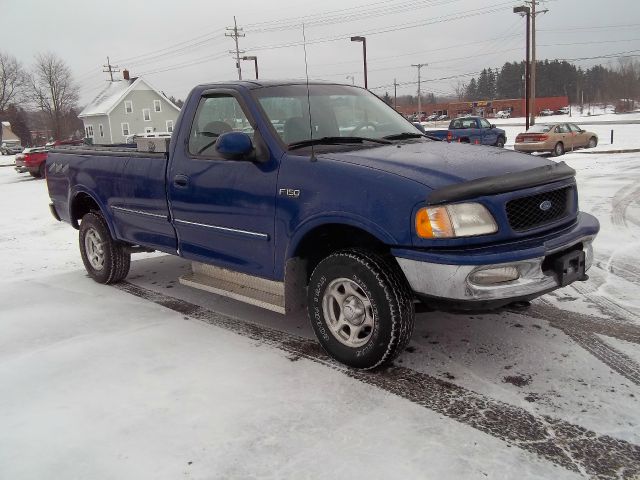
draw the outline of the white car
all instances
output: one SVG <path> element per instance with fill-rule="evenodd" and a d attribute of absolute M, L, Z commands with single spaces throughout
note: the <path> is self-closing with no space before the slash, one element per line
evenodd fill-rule
<path fill-rule="evenodd" d="M 555 112 L 554 111 L 547 108 L 541 111 L 540 111 L 539 115 L 542 116 L 549 116 L 554 115 Z"/>
<path fill-rule="evenodd" d="M 570 108 L 571 107 L 567 106 L 559 109 L 556 113 L 559 114 L 568 115 L 570 112 Z"/>
<path fill-rule="evenodd" d="M 497 118 L 506 119 L 511 117 L 511 112 L 507 110 L 501 110 L 496 113 L 495 118 Z"/>
<path fill-rule="evenodd" d="M 447 120 L 448 118 L 448 116 L 446 115 L 441 115 L 439 116 L 438 116 L 436 120 L 440 121 L 443 120 Z"/>

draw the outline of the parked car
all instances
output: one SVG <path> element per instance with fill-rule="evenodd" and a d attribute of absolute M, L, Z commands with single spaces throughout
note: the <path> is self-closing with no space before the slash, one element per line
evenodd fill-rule
<path fill-rule="evenodd" d="M 8 143 L 3 143 L 0 147 L 0 153 L 3 155 L 12 155 L 17 154 L 23 151 L 25 149 L 24 148 L 21 144 L 17 143 L 10 143 L 6 142 Z"/>
<path fill-rule="evenodd" d="M 495 116 L 497 118 L 503 119 L 507 119 L 511 117 L 511 112 L 508 110 L 500 110 L 502 111 L 498 111 Z"/>
<path fill-rule="evenodd" d="M 487 145 L 492 145 L 500 147 L 504 147 L 506 140 L 506 132 L 492 124 L 482 117 L 469 116 L 455 119 L 451 121 L 447 130 L 431 130 L 427 132 L 430 135 L 449 142 L 456 142 Z"/>
<path fill-rule="evenodd" d="M 551 116 L 555 114 L 555 112 L 554 111 L 547 108 L 548 109 L 544 109 L 538 114 L 541 116 Z"/>
<path fill-rule="evenodd" d="M 443 114 L 444 115 L 440 115 L 435 119 L 438 121 L 448 120 L 449 118 L 448 116 Z"/>
<path fill-rule="evenodd" d="M 568 115 L 570 112 L 570 107 L 568 106 L 558 109 L 555 113 L 555 114 L 560 115 Z"/>
<path fill-rule="evenodd" d="M 60 146 L 75 146 L 84 145 L 85 143 L 86 142 L 82 139 L 67 139 L 63 140 L 56 140 L 46 143 L 45 147 L 50 148 Z"/>
<path fill-rule="evenodd" d="M 313 330 L 325 350 L 337 360 L 355 368 L 372 369 L 391 361 L 407 346 L 413 330 L 415 302 L 459 309 L 493 308 L 519 300 L 528 300 L 586 278 L 593 257 L 592 242 L 599 230 L 598 220 L 578 209 L 575 171 L 563 163 L 510 151 L 431 141 L 370 91 L 350 85 L 252 80 L 195 86 L 185 102 L 172 136 L 153 152 L 142 152 L 130 147 L 86 147 L 80 153 L 68 147 L 53 149 L 47 160 L 47 181 L 53 216 L 78 228 L 80 253 L 87 271 L 95 281 L 107 284 L 121 281 L 128 275 L 131 253 L 158 250 L 192 260 L 192 271 L 179 279 L 183 284 L 230 297 L 282 313 L 305 305 Z M 255 129 L 251 135 L 229 128 L 234 114 L 248 119 Z M 281 134 L 271 127 L 272 119 L 286 108 L 290 112 Z M 363 120 L 342 136 L 341 128 L 352 124 L 355 117 Z M 354 105 L 357 111 L 345 112 L 343 105 Z"/>
<path fill-rule="evenodd" d="M 431 114 L 433 115 L 428 116 L 426 120 L 429 121 L 434 121 L 440 116 L 437 114 Z"/>
<path fill-rule="evenodd" d="M 24 173 L 29 172 L 34 178 L 41 178 L 45 177 L 46 160 L 48 153 L 48 148 L 44 147 L 38 147 L 34 148 L 28 148 L 23 151 L 21 155 L 16 157 L 15 170 L 19 173 Z"/>
<path fill-rule="evenodd" d="M 552 123 L 550 124 L 539 124 L 535 125 L 525 132 L 517 135 L 514 148 L 517 151 L 530 153 L 537 152 L 549 152 L 556 156 L 561 156 L 568 150 L 572 150 L 578 148 L 593 148 L 597 146 L 598 142 L 598 137 L 595 133 L 583 130 L 577 125 L 570 123 Z"/>

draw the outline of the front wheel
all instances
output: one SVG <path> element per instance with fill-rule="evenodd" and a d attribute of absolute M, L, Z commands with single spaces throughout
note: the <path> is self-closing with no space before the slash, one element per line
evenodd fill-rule
<path fill-rule="evenodd" d="M 596 137 L 591 137 L 588 143 L 588 148 L 594 148 L 596 147 L 598 142 Z"/>
<path fill-rule="evenodd" d="M 393 263 L 393 259 L 387 259 L 377 254 L 362 250 L 344 250 L 330 255 L 319 263 L 312 274 L 308 289 L 308 312 L 312 326 L 321 345 L 333 358 L 349 366 L 364 369 L 372 369 L 391 361 L 407 346 L 413 330 L 415 312 L 410 289 L 398 266 Z"/>
<path fill-rule="evenodd" d="M 503 148 L 505 144 L 505 140 L 504 137 L 498 137 L 498 138 L 495 145 L 496 147 Z"/>
<path fill-rule="evenodd" d="M 105 220 L 99 213 L 90 212 L 84 215 L 81 222 L 79 233 L 79 244 L 82 260 L 89 275 L 98 283 L 106 284 L 117 283 L 126 277 L 130 268 L 130 254 L 125 251 L 124 246 L 112 238 Z"/>

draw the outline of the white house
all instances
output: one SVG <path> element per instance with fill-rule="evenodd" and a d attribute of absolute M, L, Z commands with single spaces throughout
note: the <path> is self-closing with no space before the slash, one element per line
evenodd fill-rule
<path fill-rule="evenodd" d="M 94 144 L 110 144 L 125 143 L 127 136 L 133 134 L 159 132 L 172 132 L 180 109 L 165 96 L 141 77 L 129 77 L 128 70 L 123 70 L 123 80 L 108 82 L 107 86 L 90 104 L 85 107 L 79 115 L 83 122 L 86 136 L 92 139 Z"/>

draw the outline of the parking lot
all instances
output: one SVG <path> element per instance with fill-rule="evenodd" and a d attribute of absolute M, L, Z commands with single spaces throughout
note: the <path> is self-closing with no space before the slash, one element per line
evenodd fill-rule
<path fill-rule="evenodd" d="M 3 330 L 0 341 L 0 478 L 133 478 L 134 472 L 154 473 L 154 478 L 401 478 L 417 478 L 428 472 L 432 478 L 636 478 L 640 473 L 640 316 L 638 254 L 640 219 L 640 154 L 569 154 L 562 158 L 578 171 L 581 209 L 597 215 L 603 228 L 595 244 L 595 263 L 587 283 L 578 283 L 534 301 L 530 309 L 477 314 L 455 314 L 432 311 L 419 314 L 412 343 L 389 369 L 368 373 L 348 369 L 332 361 L 316 343 L 306 317 L 280 315 L 180 285 L 176 280 L 190 265 L 180 258 L 151 253 L 135 257 L 128 280 L 116 286 L 97 285 L 86 275 L 78 252 L 76 231 L 50 217 L 45 182 L 15 173 L 11 167 L 0 167 L 0 252 L 4 275 L 0 282 Z"/>

